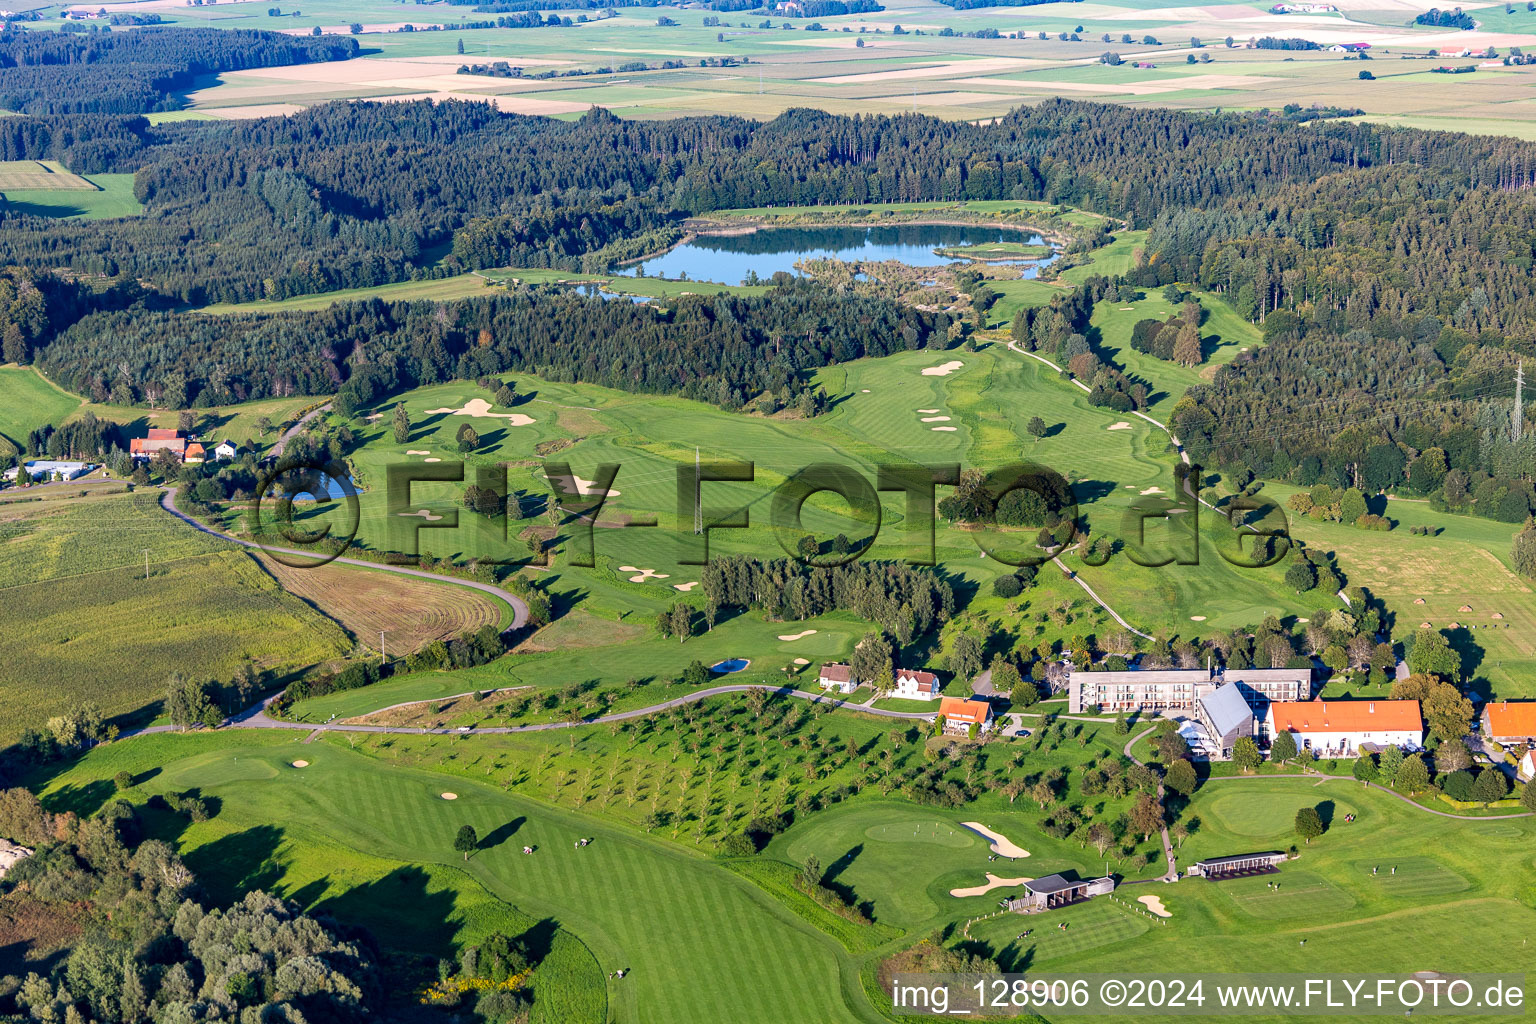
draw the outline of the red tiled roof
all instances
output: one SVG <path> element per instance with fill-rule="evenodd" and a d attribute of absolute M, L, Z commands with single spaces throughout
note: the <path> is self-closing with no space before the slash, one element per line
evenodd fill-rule
<path fill-rule="evenodd" d="M 944 716 L 946 724 L 973 724 L 984 725 L 990 717 L 991 707 L 987 702 L 977 700 L 942 697 L 939 714 Z"/>
<path fill-rule="evenodd" d="M 178 430 L 167 428 L 149 428 L 147 434 L 147 440 L 177 440 L 181 439 L 181 435 Z"/>
<path fill-rule="evenodd" d="M 1413 700 L 1316 700 L 1303 702 L 1277 702 L 1270 705 L 1276 731 L 1292 731 L 1300 733 L 1331 733 L 1377 731 L 1406 731 L 1423 730 L 1419 701 Z"/>
<path fill-rule="evenodd" d="M 1497 703 L 1489 703 L 1485 708 L 1488 724 L 1488 732 L 1490 736 L 1530 737 L 1536 735 L 1536 701 L 1512 702 L 1502 701 Z"/>
<path fill-rule="evenodd" d="M 921 688 L 936 688 L 938 684 L 938 679 L 935 673 L 917 670 L 897 669 L 896 675 L 898 679 L 905 677 L 913 679 Z"/>
<path fill-rule="evenodd" d="M 821 667 L 819 678 L 825 680 L 840 682 L 847 682 L 851 680 L 851 667 L 845 664 L 825 664 Z"/>

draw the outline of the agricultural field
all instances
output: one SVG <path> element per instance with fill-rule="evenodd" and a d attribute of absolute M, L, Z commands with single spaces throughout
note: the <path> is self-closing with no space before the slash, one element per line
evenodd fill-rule
<path fill-rule="evenodd" d="M 522 113 L 570 119 L 596 104 L 639 119 L 729 112 L 766 119 L 792 107 L 813 106 L 836 113 L 921 113 L 978 121 L 1054 96 L 1201 109 L 1275 109 L 1290 103 L 1362 108 L 1369 119 L 1525 137 L 1535 81 L 1528 67 L 1482 68 L 1473 76 L 1429 76 L 1429 53 L 1493 45 L 1500 53 L 1536 44 L 1536 19 L 1520 5 L 1509 15 L 1496 5 L 1477 10 L 1478 28 L 1470 32 L 1414 26 L 1415 7 L 1312 15 L 1274 15 L 1257 6 L 1225 2 L 1190 8 L 1156 0 L 1088 5 L 1063 3 L 959 10 L 927 0 L 891 0 L 882 12 L 810 19 L 670 9 L 660 25 L 655 12 L 634 10 L 565 27 L 530 29 L 465 29 L 457 26 L 476 17 L 438 5 L 398 4 L 383 15 L 356 0 L 319 0 L 273 18 L 249 3 L 187 9 L 169 5 L 161 14 L 172 24 L 344 33 L 358 23 L 367 55 L 350 64 L 243 70 L 202 80 L 188 93 L 189 109 L 168 116 L 220 118 L 270 116 L 333 99 L 470 98 Z M 1245 49 L 1242 44 L 1259 36 L 1302 37 L 1319 43 L 1370 42 L 1376 58 L 1367 65 L 1345 53 Z M 458 66 L 501 61 L 520 70 L 521 78 L 457 73 Z M 1118 67 L 1099 63 L 1106 51 L 1120 55 Z M 663 61 L 682 61 L 681 68 L 661 69 Z M 704 66 L 730 57 L 729 66 Z M 1364 67 L 1375 80 L 1359 80 Z"/>
<path fill-rule="evenodd" d="M 313 569 L 294 568 L 262 554 L 255 559 L 286 591 L 341 625 L 357 642 L 376 651 L 381 631 L 387 634 L 386 651 L 396 656 L 408 654 L 435 640 L 445 640 L 487 625 L 502 627 L 510 622 L 510 609 L 488 595 L 467 588 L 333 563 Z"/>
<path fill-rule="evenodd" d="M 81 495 L 74 486 L 50 489 L 38 500 L 0 502 L 0 586 L 13 627 L 0 637 L 0 741 L 13 741 L 24 731 L 82 701 L 94 701 L 107 716 L 139 716 L 162 698 L 166 678 L 173 669 L 195 678 L 228 679 L 248 657 L 275 683 L 347 654 L 350 646 L 342 629 L 281 590 L 250 557 L 165 516 L 152 493 Z"/>
<path fill-rule="evenodd" d="M 85 217 L 100 218 L 135 216 L 143 211 L 133 194 L 133 175 L 129 173 L 92 174 L 89 178 L 72 173 L 55 161 L 2 161 L 0 167 L 0 207 L 9 213 L 55 218 Z"/>

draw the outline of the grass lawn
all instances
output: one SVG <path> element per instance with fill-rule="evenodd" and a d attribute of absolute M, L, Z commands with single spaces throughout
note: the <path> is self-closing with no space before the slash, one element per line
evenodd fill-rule
<path fill-rule="evenodd" d="M 50 423 L 58 424 L 83 403 L 81 399 L 55 386 L 32 367 L 9 364 L 0 367 L 0 434 L 19 447 L 25 445 L 29 432 Z"/>
<path fill-rule="evenodd" d="M 245 448 L 248 441 L 263 449 L 276 440 L 283 425 L 296 419 L 306 410 L 325 401 L 324 397 L 306 396 L 281 397 L 195 410 L 194 434 L 202 438 L 217 439 L 229 438 Z M 149 427 L 178 428 L 180 414 L 178 410 L 153 409 L 85 402 L 68 419 L 77 419 L 87 414 L 119 424 L 128 436 L 144 436 Z M 263 434 L 258 425 L 263 416 L 274 426 L 271 433 Z"/>

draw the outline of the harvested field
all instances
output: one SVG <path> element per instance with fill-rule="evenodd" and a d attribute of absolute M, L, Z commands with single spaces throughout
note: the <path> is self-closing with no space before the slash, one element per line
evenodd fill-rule
<path fill-rule="evenodd" d="M 435 640 L 444 639 L 487 625 L 499 626 L 504 613 L 495 599 L 470 589 L 331 563 L 314 569 L 291 568 L 263 555 L 257 558 L 282 587 L 340 624 L 360 642 L 372 647 L 381 629 L 388 631 L 386 646 L 392 654 L 410 653 Z"/>
<path fill-rule="evenodd" d="M 0 191 L 25 190 L 72 190 L 97 191 L 97 187 L 89 181 L 64 169 L 62 165 L 51 161 L 0 161 Z"/>

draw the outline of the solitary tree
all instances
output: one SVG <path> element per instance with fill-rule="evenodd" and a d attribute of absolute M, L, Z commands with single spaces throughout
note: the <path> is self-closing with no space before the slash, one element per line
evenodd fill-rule
<path fill-rule="evenodd" d="M 1312 563 L 1303 558 L 1297 558 L 1287 570 L 1284 577 L 1285 583 L 1298 593 L 1302 593 L 1313 589 L 1317 584 L 1317 573 Z"/>
<path fill-rule="evenodd" d="M 1406 790 L 1412 795 L 1426 788 L 1429 783 L 1429 777 L 1428 770 L 1421 758 L 1417 754 L 1405 756 L 1396 773 L 1395 782 L 1396 788 Z"/>
<path fill-rule="evenodd" d="M 1270 751 L 1270 759 L 1275 762 L 1282 763 L 1297 756 L 1297 746 L 1293 734 L 1288 731 L 1282 731 L 1273 740 Z"/>
<path fill-rule="evenodd" d="M 1036 415 L 1029 420 L 1027 426 L 1027 431 L 1038 440 L 1046 434 L 1048 428 L 1044 420 L 1040 416 Z"/>
<path fill-rule="evenodd" d="M 1187 797 L 1195 790 L 1198 780 L 1192 764 L 1187 759 L 1180 759 L 1171 764 L 1163 781 L 1166 788 Z"/>
<path fill-rule="evenodd" d="M 949 660 L 949 666 L 958 678 L 969 679 L 980 670 L 982 663 L 982 649 L 980 643 L 973 634 L 966 632 L 959 635 L 956 639 Z"/>
<path fill-rule="evenodd" d="M 1315 807 L 1302 807 L 1296 811 L 1294 823 L 1296 834 L 1309 843 L 1311 839 L 1321 836 L 1325 831 L 1323 822 L 1319 813 Z"/>
<path fill-rule="evenodd" d="M 470 854 L 476 850 L 479 840 L 475 829 L 472 825 L 464 824 L 458 831 L 454 841 L 454 850 L 463 853 L 466 863 Z"/>
<path fill-rule="evenodd" d="M 1138 797 L 1130 812 L 1130 823 L 1133 830 L 1145 839 L 1160 830 L 1163 825 L 1163 808 L 1154 795 L 1143 792 Z"/>
<path fill-rule="evenodd" d="M 1252 738 L 1244 736 L 1238 739 L 1234 745 L 1232 759 L 1244 773 L 1252 772 L 1258 768 L 1262 760 L 1255 742 Z"/>
<path fill-rule="evenodd" d="M 1536 782 L 1530 782 L 1522 787 L 1520 795 L 1520 801 L 1524 809 L 1528 811 L 1536 812 Z"/>
<path fill-rule="evenodd" d="M 395 405 L 392 422 L 394 439 L 397 444 L 403 444 L 408 442 L 410 434 L 410 423 L 404 403 L 402 402 Z"/>
<path fill-rule="evenodd" d="M 1352 770 L 1353 776 L 1364 784 L 1368 784 L 1376 780 L 1378 773 L 1378 769 L 1373 757 L 1368 754 L 1363 754 L 1356 759 Z"/>

